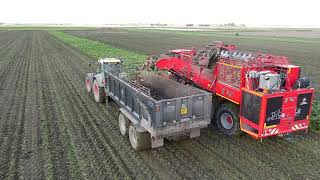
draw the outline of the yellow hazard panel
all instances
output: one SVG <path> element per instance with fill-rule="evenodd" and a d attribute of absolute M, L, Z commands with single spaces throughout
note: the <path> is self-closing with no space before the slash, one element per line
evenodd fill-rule
<path fill-rule="evenodd" d="M 277 127 L 277 125 L 273 125 L 267 126 L 265 122 L 264 124 L 264 128 L 272 128 Z"/>
<path fill-rule="evenodd" d="M 187 114 L 188 113 L 188 109 L 186 107 L 182 107 L 184 108 L 181 108 L 180 112 L 182 113 L 180 114 Z"/>

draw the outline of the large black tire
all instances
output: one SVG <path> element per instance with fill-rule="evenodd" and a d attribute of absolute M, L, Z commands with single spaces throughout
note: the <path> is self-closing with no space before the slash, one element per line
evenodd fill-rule
<path fill-rule="evenodd" d="M 105 88 L 99 87 L 97 80 L 94 80 L 93 85 L 93 92 L 95 101 L 101 103 L 101 102 L 105 102 L 105 94 L 104 89 Z"/>
<path fill-rule="evenodd" d="M 221 104 L 220 108 L 217 110 L 216 115 L 216 122 L 218 129 L 222 132 L 227 135 L 238 135 L 242 134 L 242 132 L 240 128 L 239 107 L 235 104 L 230 102 L 226 102 L 226 103 Z"/>
<path fill-rule="evenodd" d="M 118 123 L 119 121 L 119 129 L 121 134 L 126 137 L 128 136 L 129 132 L 130 121 L 125 117 L 126 116 L 122 114 L 124 113 L 119 112 Z"/>
<path fill-rule="evenodd" d="M 88 93 L 92 93 L 92 85 L 91 81 L 87 76 L 85 81 L 86 85 L 86 89 Z"/>
<path fill-rule="evenodd" d="M 138 132 L 134 126 L 132 125 L 130 125 L 129 130 L 129 138 L 132 148 L 136 150 L 137 151 L 146 150 L 144 149 L 149 149 L 151 146 L 151 137 L 149 133 L 147 132 Z"/>

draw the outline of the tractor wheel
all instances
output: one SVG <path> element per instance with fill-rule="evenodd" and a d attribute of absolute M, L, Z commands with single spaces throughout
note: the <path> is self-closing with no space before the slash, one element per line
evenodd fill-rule
<path fill-rule="evenodd" d="M 229 102 L 222 104 L 216 113 L 216 124 L 220 131 L 227 135 L 240 135 L 242 131 L 240 129 L 239 109 L 239 107 L 232 103 Z"/>
<path fill-rule="evenodd" d="M 122 135 L 127 137 L 128 136 L 128 132 L 130 123 L 128 119 L 122 114 L 124 113 L 119 112 L 119 116 L 118 120 L 119 122 L 119 126 L 120 132 Z"/>
<path fill-rule="evenodd" d="M 94 80 L 93 86 L 93 90 L 94 98 L 96 102 L 104 102 L 105 100 L 105 95 L 104 88 L 100 87 L 99 86 L 97 80 Z"/>
<path fill-rule="evenodd" d="M 147 132 L 138 132 L 134 126 L 132 125 L 130 125 L 129 130 L 129 139 L 132 147 L 137 151 L 143 150 L 147 149 L 151 147 L 151 138 L 149 133 Z"/>
<path fill-rule="evenodd" d="M 86 88 L 88 93 L 92 93 L 92 88 L 91 81 L 87 76 L 85 81 L 86 85 Z"/>

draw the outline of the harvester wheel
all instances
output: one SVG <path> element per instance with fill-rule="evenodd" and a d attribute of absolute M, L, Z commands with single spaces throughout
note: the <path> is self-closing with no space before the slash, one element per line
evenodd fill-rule
<path fill-rule="evenodd" d="M 86 79 L 87 80 L 85 80 L 87 92 L 90 93 L 92 92 L 92 88 L 91 81 L 87 76 Z"/>
<path fill-rule="evenodd" d="M 93 90 L 94 98 L 96 102 L 105 102 L 105 95 L 104 88 L 100 87 L 99 86 L 97 80 L 94 80 L 93 86 Z"/>
<path fill-rule="evenodd" d="M 128 136 L 128 132 L 130 123 L 128 119 L 122 114 L 124 113 L 119 112 L 119 116 L 118 120 L 119 122 L 119 126 L 120 132 L 122 135 L 127 137 Z"/>
<path fill-rule="evenodd" d="M 227 135 L 240 135 L 242 131 L 240 129 L 239 109 L 240 108 L 236 105 L 230 102 L 228 102 L 223 104 L 222 104 L 218 110 L 217 109 L 216 118 L 216 124 L 220 131 Z"/>
<path fill-rule="evenodd" d="M 130 125 L 129 130 L 129 139 L 132 147 L 137 151 L 139 151 L 147 149 L 151 147 L 151 137 L 149 133 L 147 132 L 138 132 L 136 128 L 132 125 Z"/>

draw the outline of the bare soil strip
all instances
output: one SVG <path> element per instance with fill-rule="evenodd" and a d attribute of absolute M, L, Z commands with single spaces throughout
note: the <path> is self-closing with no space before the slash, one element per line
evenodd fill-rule
<path fill-rule="evenodd" d="M 60 179 L 103 179 L 107 178 L 126 179 L 253 179 L 261 178 L 268 179 L 312 179 L 320 177 L 320 135 L 316 133 L 300 134 L 295 135 L 292 141 L 277 137 L 258 142 L 248 136 L 234 137 L 226 137 L 211 127 L 201 131 L 202 136 L 192 140 L 188 139 L 177 142 L 173 141 L 166 141 L 164 147 L 137 153 L 131 147 L 128 139 L 122 137 L 118 129 L 117 115 L 117 106 L 113 103 L 107 105 L 95 103 L 92 97 L 85 92 L 84 79 L 86 73 L 95 70 L 87 65 L 91 60 L 78 51 L 45 32 L 41 31 L 15 31 L 0 33 L 0 171 L 0 179 L 14 178 L 39 179 L 47 178 Z"/>

